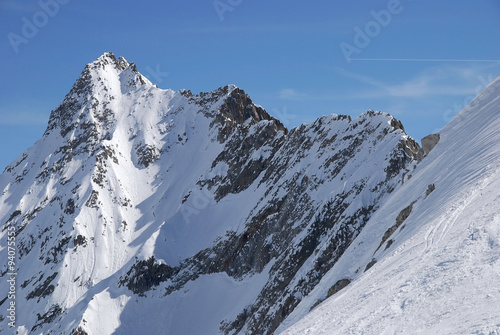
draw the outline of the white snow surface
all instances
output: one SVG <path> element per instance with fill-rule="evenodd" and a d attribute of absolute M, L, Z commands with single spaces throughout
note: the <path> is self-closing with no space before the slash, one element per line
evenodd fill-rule
<path fill-rule="evenodd" d="M 299 305 L 276 332 L 284 335 L 329 334 L 500 334 L 500 200 L 500 75 L 447 125 L 439 133 L 441 138 L 438 144 L 417 167 L 412 176 L 402 187 L 395 191 L 370 220 L 361 233 L 317 287 Z M 397 214 L 414 201 L 413 210 L 402 226 L 390 237 L 395 241 L 389 249 L 377 248 L 385 231 L 394 224 Z M 352 281 L 349 285 L 308 312 L 315 302 L 324 299 L 329 288 L 343 277 Z M 365 273 L 358 265 L 367 263 L 373 256 L 378 262 Z M 426 188 L 432 183 L 436 189 L 425 198 Z"/>

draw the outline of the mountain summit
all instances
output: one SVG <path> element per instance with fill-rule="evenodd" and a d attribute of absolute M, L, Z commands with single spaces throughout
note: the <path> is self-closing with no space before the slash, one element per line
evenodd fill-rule
<path fill-rule="evenodd" d="M 2 262 L 0 292 L 9 292 L 9 275 L 15 270 L 16 298 L 0 297 L 0 304 L 4 310 L 15 300 L 15 328 L 19 334 L 57 333 L 64 334 L 273 334 L 296 322 L 312 309 L 314 314 L 332 301 L 321 302 L 342 289 L 346 293 L 383 271 L 386 260 L 397 255 L 402 245 L 428 223 L 415 219 L 415 214 L 429 207 L 439 216 L 438 197 L 450 197 L 454 190 L 448 176 L 439 156 L 449 148 L 456 154 L 450 162 L 463 163 L 470 158 L 451 135 L 460 132 L 444 131 L 432 139 L 435 149 L 425 151 L 405 133 L 402 123 L 385 113 L 368 111 L 355 118 L 333 114 L 289 130 L 250 99 L 244 91 L 233 85 L 198 94 L 186 90 L 176 91 L 159 89 L 138 72 L 135 65 L 108 52 L 87 66 L 59 106 L 52 111 L 46 132 L 36 144 L 6 168 L 0 179 L 0 219 L 3 225 L 0 242 L 4 251 L 15 231 L 15 266 Z M 495 161 L 486 149 L 474 148 L 477 166 L 487 158 Z M 475 169 L 468 181 L 486 172 Z M 493 145 L 494 137 L 487 137 L 481 144 Z M 0 331 L 11 331 L 7 322 L 1 323 Z M 473 104 L 493 106 L 489 100 Z M 0 312 L 2 319 L 8 321 L 8 312 Z M 454 129 L 463 129 L 458 120 Z"/>

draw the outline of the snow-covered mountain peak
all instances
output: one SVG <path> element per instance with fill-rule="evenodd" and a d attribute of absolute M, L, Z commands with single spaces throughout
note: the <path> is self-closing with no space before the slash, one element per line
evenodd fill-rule
<path fill-rule="evenodd" d="M 117 79 L 118 79 L 121 92 L 124 94 L 137 89 L 145 85 L 150 86 L 154 85 L 144 76 L 138 71 L 136 66 L 133 62 L 129 62 L 123 57 L 116 58 L 114 54 L 110 52 L 108 52 L 99 57 L 97 60 L 87 65 L 90 71 L 94 83 L 98 89 L 117 89 Z"/>
<path fill-rule="evenodd" d="M 51 114 L 45 136 L 57 129 L 63 137 L 81 126 L 87 127 L 88 123 L 98 126 L 109 127 L 120 113 L 124 112 L 122 108 L 116 108 L 121 102 L 124 96 L 133 94 L 140 90 L 146 90 L 155 87 L 148 79 L 138 72 L 134 63 L 130 63 L 121 57 L 117 60 L 113 53 L 109 52 L 104 54 L 94 61 L 86 65 L 84 69 L 70 91 L 61 103 Z"/>
<path fill-rule="evenodd" d="M 111 52 L 106 52 L 92 62 L 85 66 L 94 69 L 100 68 L 104 69 L 109 66 L 113 69 L 119 72 L 124 70 L 130 66 L 132 66 L 135 64 L 132 62 L 128 62 L 123 56 L 117 57 Z"/>
<path fill-rule="evenodd" d="M 272 122 L 276 130 L 288 132 L 281 122 L 268 114 L 261 106 L 255 105 L 247 94 L 241 89 L 234 85 L 227 85 L 210 92 L 202 92 L 194 95 L 190 90 L 181 90 L 177 92 L 159 89 L 140 73 L 133 62 L 128 62 L 123 56 L 117 59 L 113 53 L 107 52 L 86 66 L 68 94 L 58 107 L 51 114 L 45 136 L 58 131 L 62 137 L 74 138 L 74 131 L 92 128 L 96 129 L 100 139 L 110 137 L 118 121 L 130 117 L 134 118 L 136 123 L 141 123 L 144 118 L 154 118 L 158 123 L 166 116 L 170 102 L 179 105 L 180 110 L 188 110 L 180 105 L 190 106 L 189 110 L 198 109 L 193 113 L 184 113 L 186 118 L 192 118 L 199 111 L 216 123 L 223 126 L 219 140 L 225 139 L 227 134 L 240 125 L 246 122 L 248 126 L 264 120 Z M 156 100 L 158 106 L 150 106 L 150 110 L 160 106 L 162 111 L 155 116 L 145 116 L 146 110 L 137 102 L 145 100 L 149 101 Z M 127 121 L 128 125 L 133 127 L 133 122 Z"/>
<path fill-rule="evenodd" d="M 138 72 L 136 66 L 133 62 L 129 62 L 123 57 L 116 58 L 114 54 L 110 52 L 105 53 L 94 61 L 86 66 L 89 71 L 94 83 L 97 87 L 102 86 L 98 84 L 103 84 L 110 88 L 115 84 L 116 77 L 118 76 L 120 81 L 120 85 L 122 92 L 138 88 L 143 85 L 153 86 L 153 85 L 148 79 Z M 85 69 L 82 75 L 86 75 Z"/>

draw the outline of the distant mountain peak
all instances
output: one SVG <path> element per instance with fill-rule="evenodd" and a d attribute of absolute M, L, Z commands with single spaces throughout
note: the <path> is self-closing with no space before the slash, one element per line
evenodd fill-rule
<path fill-rule="evenodd" d="M 126 69 L 131 65 L 134 69 L 136 73 L 137 71 L 133 62 L 128 62 L 123 56 L 117 57 L 111 52 L 105 52 L 105 53 L 92 62 L 86 65 L 91 68 L 104 68 L 109 65 L 118 71 L 122 71 Z"/>
<path fill-rule="evenodd" d="M 47 135 L 57 128 L 63 137 L 75 129 L 80 124 L 85 124 L 85 119 L 89 117 L 88 123 L 97 120 L 111 121 L 113 119 L 111 111 L 107 106 L 120 95 L 126 94 L 144 87 L 153 87 L 154 85 L 138 71 L 136 66 L 133 62 L 129 62 L 123 57 L 116 58 L 114 54 L 110 52 L 106 52 L 94 61 L 86 65 L 70 91 L 58 107 L 51 113 L 48 126 L 45 135 Z M 95 112 L 92 116 L 81 114 L 84 113 Z"/>

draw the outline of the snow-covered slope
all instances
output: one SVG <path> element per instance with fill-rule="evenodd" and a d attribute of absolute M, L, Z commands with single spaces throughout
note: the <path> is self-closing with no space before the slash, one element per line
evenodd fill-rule
<path fill-rule="evenodd" d="M 393 193 L 368 222 L 363 230 L 316 288 L 301 303 L 280 327 L 280 334 L 500 334 L 500 185 L 500 77 L 498 77 L 439 133 L 440 141 L 414 171 L 411 179 Z M 323 300 L 334 283 L 345 278 L 352 282 L 308 313 L 316 301 Z M 356 271 L 360 260 L 368 261 L 373 258 L 378 262 L 367 271 Z M 384 234 L 393 232 L 386 240 L 392 241 L 388 249 L 386 241 L 377 251 Z"/>

